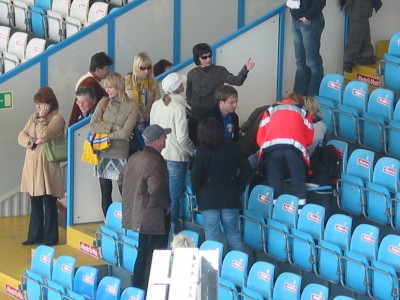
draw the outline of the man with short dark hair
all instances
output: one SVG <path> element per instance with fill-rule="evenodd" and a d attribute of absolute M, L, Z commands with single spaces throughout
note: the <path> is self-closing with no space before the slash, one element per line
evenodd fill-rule
<path fill-rule="evenodd" d="M 105 90 L 101 85 L 101 81 L 110 74 L 111 70 L 111 65 L 113 64 L 113 60 L 109 56 L 103 52 L 95 53 L 91 58 L 90 63 L 89 70 L 90 71 L 78 79 L 75 90 L 82 86 L 90 87 L 94 90 L 96 97 L 96 105 L 103 97 L 107 97 L 108 95 Z M 69 126 L 77 122 L 80 112 L 80 110 L 76 102 L 75 104 L 74 102 L 70 118 Z"/>
<path fill-rule="evenodd" d="M 239 120 L 238 116 L 235 112 L 237 107 L 238 99 L 238 94 L 237 90 L 233 87 L 229 85 L 225 85 L 218 87 L 215 93 L 215 99 L 216 103 L 214 109 L 214 110 L 210 116 L 215 118 L 220 121 L 223 126 L 224 130 L 224 135 L 229 139 L 237 141 L 239 138 L 239 131 L 240 129 L 239 124 Z"/>
<path fill-rule="evenodd" d="M 151 265 L 153 251 L 157 249 L 167 249 L 169 233 L 171 224 L 169 182 L 167 166 L 166 162 L 160 153 L 165 147 L 166 135 L 172 132 L 170 128 L 164 129 L 158 125 L 154 124 L 146 128 L 143 132 L 143 137 L 145 142 L 145 146 L 143 150 L 132 155 L 127 162 L 124 173 L 122 196 L 123 207 L 122 214 L 122 224 L 123 228 L 132 230 L 139 233 L 139 237 L 138 256 L 135 264 L 133 285 L 146 290 L 147 288 Z"/>

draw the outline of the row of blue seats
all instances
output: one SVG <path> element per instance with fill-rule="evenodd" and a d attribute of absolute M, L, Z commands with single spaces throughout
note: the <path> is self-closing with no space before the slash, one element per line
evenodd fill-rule
<path fill-rule="evenodd" d="M 134 298 L 140 300 L 144 300 L 145 292 L 139 288 L 133 287 L 128 287 L 122 292 L 120 279 L 111 276 L 107 276 L 98 281 L 99 270 L 92 266 L 81 266 L 76 269 L 76 258 L 66 255 L 60 256 L 53 262 L 55 255 L 55 248 L 44 245 L 40 245 L 35 249 L 32 257 L 30 269 L 25 270 L 24 274 L 21 278 L 20 290 L 26 293 L 27 299 L 32 300 L 74 300 L 97 299 L 126 300 Z"/>
<path fill-rule="evenodd" d="M 254 263 L 248 272 L 248 255 L 239 251 L 229 251 L 225 257 L 223 263 L 221 273 L 219 280 L 219 291 L 218 300 L 225 300 L 249 299 L 256 300 L 274 299 L 297 300 L 328 299 L 329 295 L 329 288 L 320 284 L 310 283 L 302 289 L 302 276 L 289 272 L 284 272 L 278 275 L 275 281 L 275 265 L 264 261 L 258 261 Z M 333 300 L 349 300 L 353 298 L 343 296 L 337 296 Z"/>
<path fill-rule="evenodd" d="M 385 225 L 389 225 L 393 228 L 399 230 L 400 228 L 400 187 L 399 182 L 400 164 L 400 160 L 390 157 L 381 157 L 374 164 L 375 156 L 375 152 L 365 149 L 356 149 L 351 154 L 348 160 L 346 168 L 337 183 L 337 191 L 336 195 L 339 208 L 356 215 L 362 215 L 366 218 Z"/>
<path fill-rule="evenodd" d="M 398 258 L 400 246 L 400 235 L 389 235 L 383 238 L 378 249 L 379 241 L 379 228 L 369 224 L 359 224 L 352 233 L 352 217 L 340 214 L 332 215 L 324 227 L 325 213 L 325 208 L 315 204 L 306 204 L 297 219 L 298 198 L 290 195 L 281 195 L 274 205 L 271 218 L 265 219 L 259 211 L 245 210 L 242 215 L 243 223 L 243 237 L 246 244 L 255 250 L 262 251 L 267 255 L 277 260 L 287 262 L 303 270 L 314 273 L 318 276 L 336 284 L 340 283 L 347 289 L 363 294 L 368 294 L 371 298 L 384 300 L 391 299 L 398 299 L 399 284 L 396 273 L 400 271 L 400 262 Z"/>

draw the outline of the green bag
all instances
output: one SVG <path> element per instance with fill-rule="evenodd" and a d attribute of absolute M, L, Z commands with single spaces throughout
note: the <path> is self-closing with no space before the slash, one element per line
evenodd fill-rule
<path fill-rule="evenodd" d="M 65 138 L 57 140 L 53 139 L 48 141 L 45 146 L 45 153 L 48 161 L 51 162 L 55 163 L 60 162 L 65 162 L 67 159 L 67 149 L 66 140 Z"/>

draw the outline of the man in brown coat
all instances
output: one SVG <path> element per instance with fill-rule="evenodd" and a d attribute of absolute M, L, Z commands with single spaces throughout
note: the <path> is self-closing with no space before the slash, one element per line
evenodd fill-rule
<path fill-rule="evenodd" d="M 166 135 L 172 132 L 170 128 L 164 129 L 158 125 L 151 125 L 144 130 L 143 135 L 145 146 L 143 150 L 132 155 L 129 159 L 125 168 L 124 174 L 122 196 L 123 209 L 122 210 L 122 224 L 124 228 L 133 230 L 139 233 L 139 239 L 138 256 L 135 265 L 133 286 L 139 287 L 146 290 L 148 282 L 153 252 L 156 249 L 167 249 L 170 226 L 170 201 L 168 172 L 166 162 L 160 153 L 165 147 Z"/>

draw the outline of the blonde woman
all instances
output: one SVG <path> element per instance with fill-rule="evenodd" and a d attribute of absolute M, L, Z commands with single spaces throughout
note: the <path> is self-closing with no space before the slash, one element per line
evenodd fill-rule
<path fill-rule="evenodd" d="M 309 111 L 312 117 L 314 130 L 314 135 L 312 144 L 307 147 L 312 155 L 319 143 L 324 139 L 324 136 L 326 132 L 326 125 L 322 122 L 323 116 L 322 112 L 320 110 L 320 106 L 318 102 L 312 97 L 305 96 L 303 99 L 305 108 Z"/>
<path fill-rule="evenodd" d="M 156 78 L 154 76 L 152 62 L 147 53 L 142 52 L 135 55 L 133 62 L 132 73 L 125 78 L 126 90 L 127 95 L 135 101 L 140 108 L 139 123 L 136 132 L 136 138 L 137 138 L 141 149 L 144 145 L 141 134 L 144 128 L 149 125 L 151 107 L 154 101 L 161 98 L 160 91 Z"/>
<path fill-rule="evenodd" d="M 59 242 L 58 225 L 58 216 L 56 203 L 57 199 L 64 197 L 64 189 L 60 167 L 60 163 L 49 162 L 46 157 L 45 150 L 45 146 L 48 141 L 52 139 L 63 139 L 65 122 L 63 117 L 58 111 L 59 105 L 56 97 L 53 91 L 50 87 L 41 87 L 33 97 L 36 108 L 36 112 L 30 117 L 23 130 L 19 133 L 18 140 L 19 145 L 26 148 L 25 160 L 22 173 L 21 188 L 21 192 L 25 192 L 29 193 L 31 200 L 31 213 L 27 240 L 21 243 L 24 245 L 41 244 L 52 246 Z"/>
<path fill-rule="evenodd" d="M 136 123 L 138 112 L 138 105 L 125 94 L 125 81 L 123 76 L 118 73 L 112 73 L 105 78 L 104 82 L 104 86 L 108 96 L 101 99 L 94 112 L 90 124 L 90 130 L 97 133 L 109 133 L 110 147 L 107 151 L 102 151 L 100 155 L 101 160 L 99 165 L 96 168 L 96 173 L 100 181 L 102 200 L 102 208 L 105 217 L 107 210 L 112 201 L 111 195 L 112 193 L 112 179 L 116 180 L 120 176 L 129 154 L 129 144 L 128 139 Z M 117 169 L 107 170 L 110 165 Z"/>

